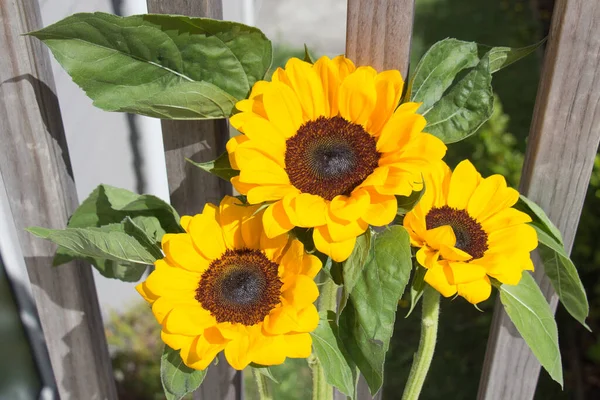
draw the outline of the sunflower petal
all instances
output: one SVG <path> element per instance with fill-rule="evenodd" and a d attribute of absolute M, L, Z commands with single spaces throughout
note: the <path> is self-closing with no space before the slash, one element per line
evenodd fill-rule
<path fill-rule="evenodd" d="M 285 211 L 282 201 L 281 200 L 272 204 L 265 209 L 263 216 L 263 223 L 264 231 L 267 237 L 272 238 L 287 232 L 294 227 Z"/>
<path fill-rule="evenodd" d="M 458 294 L 463 297 L 468 301 L 473 304 L 477 304 L 489 298 L 491 291 L 491 284 L 489 278 L 486 276 L 482 279 L 471 282 L 457 285 Z"/>
<path fill-rule="evenodd" d="M 377 72 L 372 67 L 360 67 L 344 79 L 340 86 L 338 94 L 340 115 L 348 121 L 365 126 L 375 107 L 377 98 L 374 81 Z"/>
<path fill-rule="evenodd" d="M 195 247 L 203 256 L 210 260 L 218 258 L 227 250 L 223 236 L 223 231 L 215 219 L 203 214 L 195 215 L 189 224 L 190 234 Z"/>
<path fill-rule="evenodd" d="M 446 264 L 445 266 L 439 263 L 435 263 L 432 267 L 428 269 L 425 275 L 424 280 L 435 289 L 439 292 L 445 297 L 450 297 L 457 293 L 457 289 L 456 285 L 450 285 L 447 274 L 449 268 Z"/>
<path fill-rule="evenodd" d="M 404 82 L 399 71 L 395 70 L 390 70 L 378 73 L 375 79 L 375 88 L 377 95 L 376 105 L 374 110 L 367 125 L 367 130 L 377 136 L 381 129 L 392 115 L 397 106 L 401 96 Z"/>
<path fill-rule="evenodd" d="M 313 238 L 316 248 L 323 253 L 331 257 L 335 261 L 340 262 L 346 260 L 352 252 L 357 238 L 354 236 L 346 240 L 338 242 L 334 242 L 328 232 L 327 226 L 321 226 L 315 228 L 313 232 Z"/>
<path fill-rule="evenodd" d="M 375 226 L 383 226 L 392 222 L 396 216 L 398 208 L 396 197 L 393 195 L 383 195 L 371 189 L 367 189 L 369 193 L 369 199 L 370 203 L 361 218 L 370 225 Z"/>
<path fill-rule="evenodd" d="M 466 209 L 470 199 L 481 180 L 481 176 L 469 160 L 465 160 L 457 165 L 453 172 L 450 180 L 450 184 L 448 196 L 448 206 L 458 209 Z"/>
<path fill-rule="evenodd" d="M 312 65 L 296 58 L 291 58 L 286 64 L 285 72 L 292 88 L 297 95 L 307 120 L 313 120 L 325 114 L 325 102 L 322 83 L 317 74 L 313 69 Z"/>
<path fill-rule="evenodd" d="M 299 101 L 296 95 L 290 87 L 283 83 L 277 82 L 272 82 L 269 88 L 263 93 L 263 100 L 269 119 L 279 130 L 286 138 L 293 136 L 304 121 L 302 114 L 302 109 Z"/>

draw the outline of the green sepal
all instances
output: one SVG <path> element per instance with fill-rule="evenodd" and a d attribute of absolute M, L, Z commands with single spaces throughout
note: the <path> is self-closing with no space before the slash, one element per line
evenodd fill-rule
<path fill-rule="evenodd" d="M 250 363 L 249 366 L 256 370 L 262 375 L 266 377 L 272 381 L 277 384 L 279 384 L 278 380 L 276 379 L 270 366 L 267 366 L 254 363 Z"/>
<path fill-rule="evenodd" d="M 425 268 L 418 264 L 415 259 L 414 264 L 412 281 L 410 287 L 410 306 L 409 310 L 406 315 L 405 318 L 409 317 L 415 308 L 422 296 L 426 285 L 424 278 L 427 271 Z"/>

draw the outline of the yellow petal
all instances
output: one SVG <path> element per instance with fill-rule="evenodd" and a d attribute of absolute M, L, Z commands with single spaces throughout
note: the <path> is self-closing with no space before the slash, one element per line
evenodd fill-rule
<path fill-rule="evenodd" d="M 148 302 L 152 304 L 155 301 L 159 298 L 159 296 L 151 291 L 146 287 L 145 282 L 142 282 L 135 286 L 136 291 Z"/>
<path fill-rule="evenodd" d="M 206 259 L 213 260 L 220 257 L 226 250 L 225 242 L 223 236 L 223 232 L 215 219 L 203 214 L 194 216 L 189 225 L 190 233 L 195 247 Z"/>
<path fill-rule="evenodd" d="M 175 308 L 179 306 L 197 306 L 198 304 L 196 300 L 191 296 L 187 298 L 178 298 L 164 297 L 164 296 L 157 299 L 152 305 L 152 311 L 157 321 L 161 324 L 166 316 Z"/>
<path fill-rule="evenodd" d="M 187 215 L 185 215 L 180 218 L 180 224 L 184 230 L 188 231 L 188 227 L 190 220 L 191 222 L 192 217 Z"/>
<path fill-rule="evenodd" d="M 240 248 L 244 247 L 244 244 L 241 231 L 241 219 L 245 217 L 246 214 L 251 213 L 258 207 L 254 206 L 244 206 L 239 199 L 231 196 L 225 196 L 221 202 L 220 206 L 218 222 L 222 230 L 226 245 L 229 248 Z"/>
<path fill-rule="evenodd" d="M 448 262 L 451 272 L 451 279 L 449 279 L 449 283 L 454 285 L 467 283 L 483 279 L 484 276 L 486 276 L 486 269 L 480 265 L 468 263 L 460 262 Z"/>
<path fill-rule="evenodd" d="M 239 181 L 239 176 L 235 176 L 230 179 L 231 184 L 232 184 L 236 191 L 237 191 L 241 194 L 247 194 L 249 191 L 251 189 L 258 186 L 259 185 L 253 184 L 243 183 Z"/>
<path fill-rule="evenodd" d="M 483 221 L 481 223 L 482 228 L 487 232 L 491 232 L 518 225 L 526 223 L 531 222 L 531 217 L 525 213 L 520 211 L 513 208 L 507 208 L 497 213 Z"/>
<path fill-rule="evenodd" d="M 337 196 L 332 199 L 329 205 L 330 212 L 337 218 L 347 221 L 353 221 L 362 217 L 367 210 L 370 204 L 370 199 L 369 192 L 364 189 L 357 189 L 352 192 L 350 196 L 340 195 Z M 325 221 L 316 225 L 324 225 Z M 325 212 L 323 216 L 325 220 Z"/>
<path fill-rule="evenodd" d="M 327 56 L 323 56 L 314 63 L 313 69 L 320 78 L 325 100 L 324 105 L 325 116 L 330 117 L 336 116 L 338 111 L 337 98 L 338 89 L 341 82 L 338 69 L 334 63 Z"/>
<path fill-rule="evenodd" d="M 440 254 L 442 258 L 446 260 L 459 261 L 466 261 L 472 259 L 472 256 L 462 250 L 458 248 L 442 244 L 440 247 Z"/>
<path fill-rule="evenodd" d="M 378 193 L 385 195 L 396 195 L 409 196 L 415 189 L 416 191 L 414 174 L 397 168 L 388 168 L 388 172 L 385 183 L 380 186 L 376 186 L 375 189 Z"/>
<path fill-rule="evenodd" d="M 304 275 L 298 275 L 293 286 L 291 287 L 282 294 L 284 298 L 298 310 L 302 309 L 315 302 L 319 295 L 319 291 L 314 281 L 310 278 Z"/>
<path fill-rule="evenodd" d="M 287 343 L 284 339 L 285 335 L 268 336 L 260 335 L 256 339 L 250 349 L 252 356 L 252 362 L 256 363 L 256 364 L 269 366 L 282 364 L 285 360 L 287 351 Z"/>
<path fill-rule="evenodd" d="M 423 246 L 417 251 L 416 256 L 417 262 L 424 267 L 429 269 L 430 268 L 435 267 L 439 257 L 439 252 L 427 246 Z"/>
<path fill-rule="evenodd" d="M 194 292 L 197 287 L 201 274 L 187 271 L 181 268 L 168 266 L 168 264 L 162 260 L 155 261 L 156 268 L 148 277 L 145 282 L 145 289 L 158 296 L 167 296 L 181 298 L 194 298 Z"/>
<path fill-rule="evenodd" d="M 234 137 L 233 137 L 228 141 L 226 145 L 226 149 L 228 153 L 229 162 L 233 169 L 240 170 L 235 159 L 235 152 L 239 145 L 249 140 L 245 135 L 239 135 Z"/>
<path fill-rule="evenodd" d="M 494 254 L 503 253 L 509 255 L 518 252 L 529 252 L 536 248 L 538 244 L 537 234 L 535 230 L 532 226 L 525 224 L 517 225 L 497 231 L 491 232 L 488 236 L 488 252 Z"/>
<path fill-rule="evenodd" d="M 387 167 L 378 167 L 357 187 L 364 187 L 366 188 L 372 186 L 377 187 L 385 184 L 389 170 Z"/>
<path fill-rule="evenodd" d="M 187 357 L 182 356 L 183 361 L 188 367 L 199 370 L 203 370 L 210 366 L 217 354 L 224 349 L 225 345 L 215 345 L 208 342 L 204 336 L 198 336 L 192 343 Z"/>
<path fill-rule="evenodd" d="M 522 276 L 524 268 L 522 268 L 528 264 L 523 262 L 526 257 L 513 256 L 509 256 L 502 254 L 494 255 L 492 260 L 488 260 L 493 257 L 487 257 L 478 261 L 478 263 L 486 268 L 488 275 L 505 284 L 514 285 L 518 284 Z M 529 255 L 527 253 L 526 258 L 531 262 Z"/>
<path fill-rule="evenodd" d="M 392 195 L 383 195 L 372 189 L 367 189 L 369 192 L 369 199 L 370 203 L 361 218 L 370 225 L 375 226 L 383 226 L 392 222 L 396 216 L 398 210 L 396 197 Z"/>
<path fill-rule="evenodd" d="M 356 237 L 363 233 L 368 228 L 368 224 L 361 219 L 350 221 L 345 221 L 336 217 L 329 212 L 327 215 L 327 225 L 328 231 L 332 239 L 337 242 L 348 240 L 352 237 Z"/>
<path fill-rule="evenodd" d="M 248 216 L 242 220 L 241 229 L 242 237 L 246 247 L 250 249 L 259 249 L 260 243 L 260 237 L 263 229 L 262 226 L 263 211 L 253 215 Z"/>
<path fill-rule="evenodd" d="M 467 210 L 472 217 L 478 220 L 483 220 L 493 214 L 493 213 L 512 206 L 518 199 L 519 195 L 517 191 L 506 186 L 506 182 L 503 176 L 499 175 L 494 175 L 482 180 L 480 184 L 476 189 L 470 199 L 468 205 Z"/>
<path fill-rule="evenodd" d="M 448 196 L 448 206 L 458 209 L 466 209 L 469 201 L 471 197 L 481 180 L 481 176 L 469 160 L 465 160 L 458 164 L 452 174 Z"/>
<path fill-rule="evenodd" d="M 242 370 L 248 366 L 252 360 L 249 350 L 250 341 L 248 336 L 242 336 L 229 342 L 225 346 L 224 353 L 226 358 L 228 362 L 234 369 L 238 370 Z"/>
<path fill-rule="evenodd" d="M 456 242 L 456 237 L 452 228 L 448 225 L 444 225 L 439 227 L 432 229 L 427 230 L 424 235 L 424 238 L 428 245 L 430 247 L 434 249 L 440 249 L 442 245 L 453 247 Z"/>
<path fill-rule="evenodd" d="M 357 238 L 354 236 L 346 240 L 338 242 L 334 242 L 328 232 L 327 226 L 321 226 L 315 228 L 313 232 L 313 238 L 316 248 L 321 252 L 331 257 L 334 261 L 341 262 L 347 259 L 352 252 Z"/>
<path fill-rule="evenodd" d="M 312 343 L 312 339 L 309 333 L 300 333 L 296 334 L 287 334 L 283 336 L 286 345 L 285 347 L 287 351 L 287 357 L 294 358 L 305 358 L 309 357 L 311 353 Z"/>
<path fill-rule="evenodd" d="M 238 150 L 242 147 L 255 149 L 266 155 L 271 159 L 277 163 L 283 168 L 285 167 L 285 159 L 284 157 L 286 149 L 285 138 L 279 131 L 275 125 L 265 119 L 259 118 L 255 118 L 247 123 L 245 126 L 245 134 L 250 140 L 240 144 L 236 150 Z"/>
<path fill-rule="evenodd" d="M 354 63 L 349 59 L 342 55 L 340 55 L 333 58 L 332 61 L 338 69 L 340 77 L 342 80 L 356 70 Z"/>
<path fill-rule="evenodd" d="M 367 131 L 377 136 L 382 128 L 395 111 L 401 96 L 404 82 L 399 71 L 395 70 L 388 71 L 384 71 L 378 74 L 375 79 L 375 87 L 377 94 L 376 106 L 367 125 Z"/>
<path fill-rule="evenodd" d="M 290 185 L 289 179 L 282 166 L 255 149 L 246 147 L 239 147 L 235 153 L 237 162 L 241 170 L 240 171 L 239 179 L 241 183 L 276 185 Z"/>
<path fill-rule="evenodd" d="M 491 284 L 489 278 L 486 276 L 482 279 L 471 282 L 457 285 L 458 294 L 463 297 L 468 301 L 473 304 L 477 304 L 484 300 L 488 299 L 491 293 Z"/>
<path fill-rule="evenodd" d="M 264 231 L 267 237 L 272 238 L 287 232 L 294 227 L 286 213 L 281 200 L 274 203 L 265 209 L 263 216 L 263 223 Z"/>
<path fill-rule="evenodd" d="M 166 344 L 170 347 L 175 350 L 179 350 L 186 346 L 191 346 L 191 344 L 194 340 L 196 336 L 189 336 L 174 334 L 167 333 L 161 330 L 161 338 L 165 344 Z"/>
<path fill-rule="evenodd" d="M 302 260 L 303 266 L 301 272 L 302 273 L 310 278 L 314 278 L 322 268 L 322 263 L 319 258 L 313 255 L 307 254 L 305 253 Z"/>
<path fill-rule="evenodd" d="M 210 313 L 210 312 L 202 308 L 199 303 L 196 305 L 187 305 L 175 307 L 167 316 L 163 321 L 163 329 L 168 333 L 173 333 L 190 336 L 202 334 L 205 329 L 216 324 L 216 320 Z"/>
<path fill-rule="evenodd" d="M 443 265 L 439 263 L 437 263 L 428 269 L 425 275 L 424 280 L 435 289 L 439 292 L 445 297 L 450 297 L 457 293 L 457 289 L 456 285 L 451 285 L 449 282 L 448 275 L 450 275 L 450 269 L 447 265 Z"/>
<path fill-rule="evenodd" d="M 372 67 L 360 67 L 344 79 L 340 86 L 338 94 L 339 106 L 340 115 L 349 121 L 365 126 L 375 107 L 377 98 L 374 81 L 377 72 Z"/>
<path fill-rule="evenodd" d="M 302 114 L 302 109 L 299 101 L 296 95 L 290 87 L 283 83 L 276 82 L 272 82 L 269 87 L 263 94 L 263 100 L 269 119 L 279 130 L 286 138 L 293 136 L 304 122 Z"/>
<path fill-rule="evenodd" d="M 273 335 L 291 332 L 307 332 L 306 328 L 312 326 L 312 320 L 313 316 L 307 314 L 303 314 L 304 310 L 298 310 L 290 305 L 275 307 L 265 318 L 263 327 L 268 333 Z M 311 305 L 306 308 L 312 307 L 315 311 L 317 310 Z M 317 325 L 318 323 L 318 312 L 317 314 Z"/>
<path fill-rule="evenodd" d="M 271 261 L 278 262 L 284 251 L 288 243 L 289 239 L 289 235 L 285 233 L 271 238 L 269 238 L 263 231 L 260 235 L 260 248 Z"/>
<path fill-rule="evenodd" d="M 285 72 L 289 81 L 290 85 L 296 94 L 304 111 L 304 115 L 307 120 L 314 120 L 320 116 L 325 115 L 325 102 L 322 83 L 317 74 L 313 69 L 312 65 L 297 58 L 292 58 L 286 63 Z"/>
<path fill-rule="evenodd" d="M 312 227 L 322 225 L 326 222 L 325 216 L 327 207 L 324 199 L 319 196 L 307 193 L 301 193 L 291 198 L 291 201 L 283 203 L 287 213 L 292 223 L 297 226 L 304 227 Z"/>
<path fill-rule="evenodd" d="M 426 125 L 426 121 L 424 117 L 418 114 L 410 113 L 406 112 L 406 108 L 399 108 L 391 117 L 382 128 L 381 133 L 377 141 L 377 151 L 384 153 L 395 152 L 407 145 L 413 138 L 423 130 Z"/>

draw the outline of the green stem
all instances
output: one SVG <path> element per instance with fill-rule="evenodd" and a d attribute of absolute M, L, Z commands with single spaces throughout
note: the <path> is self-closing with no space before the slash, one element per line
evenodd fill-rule
<path fill-rule="evenodd" d="M 433 357 L 437 336 L 439 312 L 440 293 L 428 285 L 425 286 L 423 297 L 423 305 L 421 331 L 419 346 L 415 355 L 407 383 L 403 395 L 402 400 L 417 400 L 420 394 Z"/>
<path fill-rule="evenodd" d="M 333 387 L 326 382 L 323 368 L 319 360 L 313 354 L 309 361 L 312 367 L 313 388 L 312 399 L 315 400 L 333 400 Z M 325 276 L 325 280 L 322 285 L 319 299 L 318 308 L 320 312 L 331 310 L 335 311 L 337 306 L 337 287 L 333 281 L 329 278 Z"/>
<path fill-rule="evenodd" d="M 259 400 L 274 400 L 270 392 L 268 383 L 266 377 L 262 374 L 260 372 L 257 368 L 252 368 L 253 374 L 258 388 L 259 396 Z"/>

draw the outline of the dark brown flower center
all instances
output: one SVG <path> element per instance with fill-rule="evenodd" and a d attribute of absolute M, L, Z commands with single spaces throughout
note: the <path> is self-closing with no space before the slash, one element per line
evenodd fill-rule
<path fill-rule="evenodd" d="M 376 149 L 376 141 L 361 125 L 350 122 L 341 117 L 330 118 L 320 117 L 315 120 L 307 122 L 298 129 L 297 134 L 286 140 L 285 167 L 291 183 L 302 192 L 320 196 L 331 201 L 336 195 L 348 195 L 373 172 L 378 165 L 380 154 Z"/>
<path fill-rule="evenodd" d="M 214 260 L 203 274 L 196 290 L 196 300 L 216 318 L 217 322 L 241 323 L 248 326 L 261 322 L 268 313 L 279 303 L 282 283 L 278 276 L 278 264 L 268 259 L 261 251 L 248 249 L 234 250 L 228 250 L 218 259 Z"/>
<path fill-rule="evenodd" d="M 466 210 L 456 209 L 446 205 L 439 208 L 432 208 L 426 216 L 426 228 L 429 230 L 445 225 L 451 226 L 456 237 L 456 242 L 455 247 L 471 255 L 474 260 L 482 257 L 488 248 L 486 232 L 482 229 L 481 224 L 471 217 Z"/>

